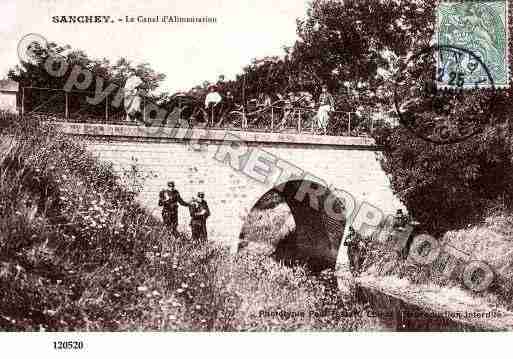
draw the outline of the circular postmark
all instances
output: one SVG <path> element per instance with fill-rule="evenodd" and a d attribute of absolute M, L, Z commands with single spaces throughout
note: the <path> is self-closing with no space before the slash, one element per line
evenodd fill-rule
<path fill-rule="evenodd" d="M 495 94 L 494 80 L 490 72 L 480 57 L 470 50 L 450 45 L 433 45 L 411 56 L 400 73 L 396 77 L 394 93 L 394 104 L 401 124 L 416 136 L 426 141 L 436 144 L 452 144 L 463 141 L 481 132 L 490 120 Z"/>
<path fill-rule="evenodd" d="M 24 35 L 18 43 L 17 48 L 17 54 L 20 61 L 26 63 L 35 63 L 36 59 L 39 52 L 46 51 L 48 50 L 48 43 L 46 39 L 42 35 L 34 33 L 31 33 Z"/>

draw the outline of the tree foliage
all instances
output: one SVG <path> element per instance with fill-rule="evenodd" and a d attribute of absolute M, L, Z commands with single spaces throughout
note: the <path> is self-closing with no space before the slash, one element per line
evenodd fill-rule
<path fill-rule="evenodd" d="M 73 49 L 68 45 L 62 46 L 54 42 L 48 42 L 47 48 L 33 47 L 30 58 L 10 70 L 8 74 L 9 78 L 19 83 L 21 87 L 35 87 L 57 89 L 63 89 L 65 84 L 75 65 L 79 65 L 81 69 L 90 71 L 93 75 L 93 79 L 101 77 L 104 81 L 104 88 L 109 83 L 113 83 L 123 88 L 125 82 L 129 75 L 130 71 L 134 71 L 144 82 L 143 88 L 149 92 L 156 90 L 161 82 L 165 79 L 165 74 L 157 72 L 151 68 L 150 64 L 144 63 L 134 64 L 125 58 L 121 58 L 114 62 L 107 59 L 95 59 L 90 57 L 82 50 Z M 59 77 L 50 75 L 44 66 L 49 56 L 55 56 L 62 57 L 68 65 L 66 73 Z M 93 80 L 88 88 L 83 90 L 94 92 L 96 89 L 96 82 Z"/>

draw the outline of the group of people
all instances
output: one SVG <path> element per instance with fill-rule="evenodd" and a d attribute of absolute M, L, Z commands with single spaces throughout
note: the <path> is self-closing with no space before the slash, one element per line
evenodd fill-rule
<path fill-rule="evenodd" d="M 272 95 L 268 93 L 261 93 L 254 99 L 249 100 L 249 105 L 254 106 L 256 110 L 267 108 L 274 106 L 281 119 L 278 128 L 283 130 L 287 123 L 302 115 L 309 116 L 313 113 L 317 113 L 312 118 L 312 130 L 316 133 L 320 133 L 326 135 L 331 114 L 335 111 L 335 103 L 334 98 L 328 90 L 328 86 L 323 84 L 321 93 L 316 104 L 311 93 L 307 92 L 289 92 L 286 96 L 278 93 Z M 206 93 L 200 88 L 196 88 L 191 91 L 191 96 L 202 102 L 204 97 L 204 108 L 208 115 L 207 123 L 213 126 L 221 122 L 226 114 L 238 108 L 233 95 L 227 88 L 224 75 L 220 75 L 216 84 L 205 83 Z M 124 89 L 124 102 L 127 121 L 133 121 L 141 117 L 142 101 L 141 90 L 144 86 L 144 82 L 132 71 L 126 81 Z"/>
<path fill-rule="evenodd" d="M 277 128 L 284 129 L 287 123 L 294 120 L 299 116 L 303 115 L 308 116 L 314 112 L 312 130 L 316 133 L 321 133 L 326 135 L 331 114 L 335 111 L 335 104 L 334 97 L 329 93 L 327 85 L 323 85 L 322 90 L 317 103 L 318 106 L 316 111 L 316 103 L 311 93 L 302 91 L 300 92 L 290 92 L 286 95 L 279 93 L 271 94 L 262 92 L 255 98 L 249 100 L 247 112 L 252 112 L 275 106 L 275 113 L 280 115 L 281 120 Z M 226 90 L 226 86 L 224 80 L 224 76 L 221 75 L 217 84 L 204 85 L 207 89 L 207 93 L 201 93 L 200 89 L 195 89 L 192 94 L 196 97 L 200 97 L 204 96 L 204 105 L 205 109 L 209 115 L 209 122 L 213 125 L 229 112 L 237 108 L 233 94 Z"/>
<path fill-rule="evenodd" d="M 184 201 L 179 192 L 175 187 L 175 183 L 171 181 L 167 183 L 168 188 L 162 190 L 159 194 L 159 200 L 158 204 L 162 209 L 162 216 L 164 224 L 171 230 L 174 235 L 178 234 L 177 228 L 178 226 L 178 205 L 188 207 L 191 219 L 190 223 L 192 236 L 193 240 L 197 241 L 206 242 L 208 239 L 206 221 L 210 215 L 210 211 L 203 192 L 198 192 L 196 196 L 192 198 L 190 202 Z"/>

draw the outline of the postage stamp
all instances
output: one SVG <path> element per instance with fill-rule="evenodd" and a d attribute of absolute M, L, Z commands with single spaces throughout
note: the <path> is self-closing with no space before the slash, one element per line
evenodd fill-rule
<path fill-rule="evenodd" d="M 437 30 L 436 37 L 438 45 L 447 45 L 467 49 L 480 58 L 492 75 L 495 88 L 508 88 L 510 84 L 509 60 L 508 0 L 480 0 L 478 1 L 461 1 L 455 2 L 441 1 L 437 9 Z M 485 88 L 491 86 L 483 67 L 478 65 L 471 56 L 453 56 L 442 51 L 438 59 L 437 74 L 437 84 L 439 88 L 460 89 Z"/>

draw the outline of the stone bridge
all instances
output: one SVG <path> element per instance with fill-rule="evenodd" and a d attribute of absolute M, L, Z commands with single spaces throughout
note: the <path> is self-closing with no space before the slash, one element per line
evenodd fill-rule
<path fill-rule="evenodd" d="M 319 257 L 335 263 L 346 224 L 345 217 L 357 218 L 363 223 L 367 220 L 364 208 L 374 206 L 388 214 L 403 206 L 391 191 L 389 181 L 379 164 L 380 152 L 371 138 L 358 138 L 269 133 L 229 132 L 217 130 L 160 127 L 156 128 L 115 125 L 56 123 L 67 134 L 84 137 L 88 148 L 103 160 L 112 162 L 117 171 L 127 170 L 134 164 L 145 173 L 150 174 L 138 199 L 159 218 L 158 193 L 172 179 L 186 201 L 199 191 L 204 191 L 212 213 L 208 223 L 209 239 L 229 245 L 236 251 L 242 226 L 247 215 L 262 196 L 271 190 L 278 190 L 289 206 L 294 217 L 299 246 L 310 257 Z M 187 232 L 189 217 L 187 208 L 180 207 L 180 229 Z M 341 251 L 339 261 L 347 263 L 345 251 Z"/>

